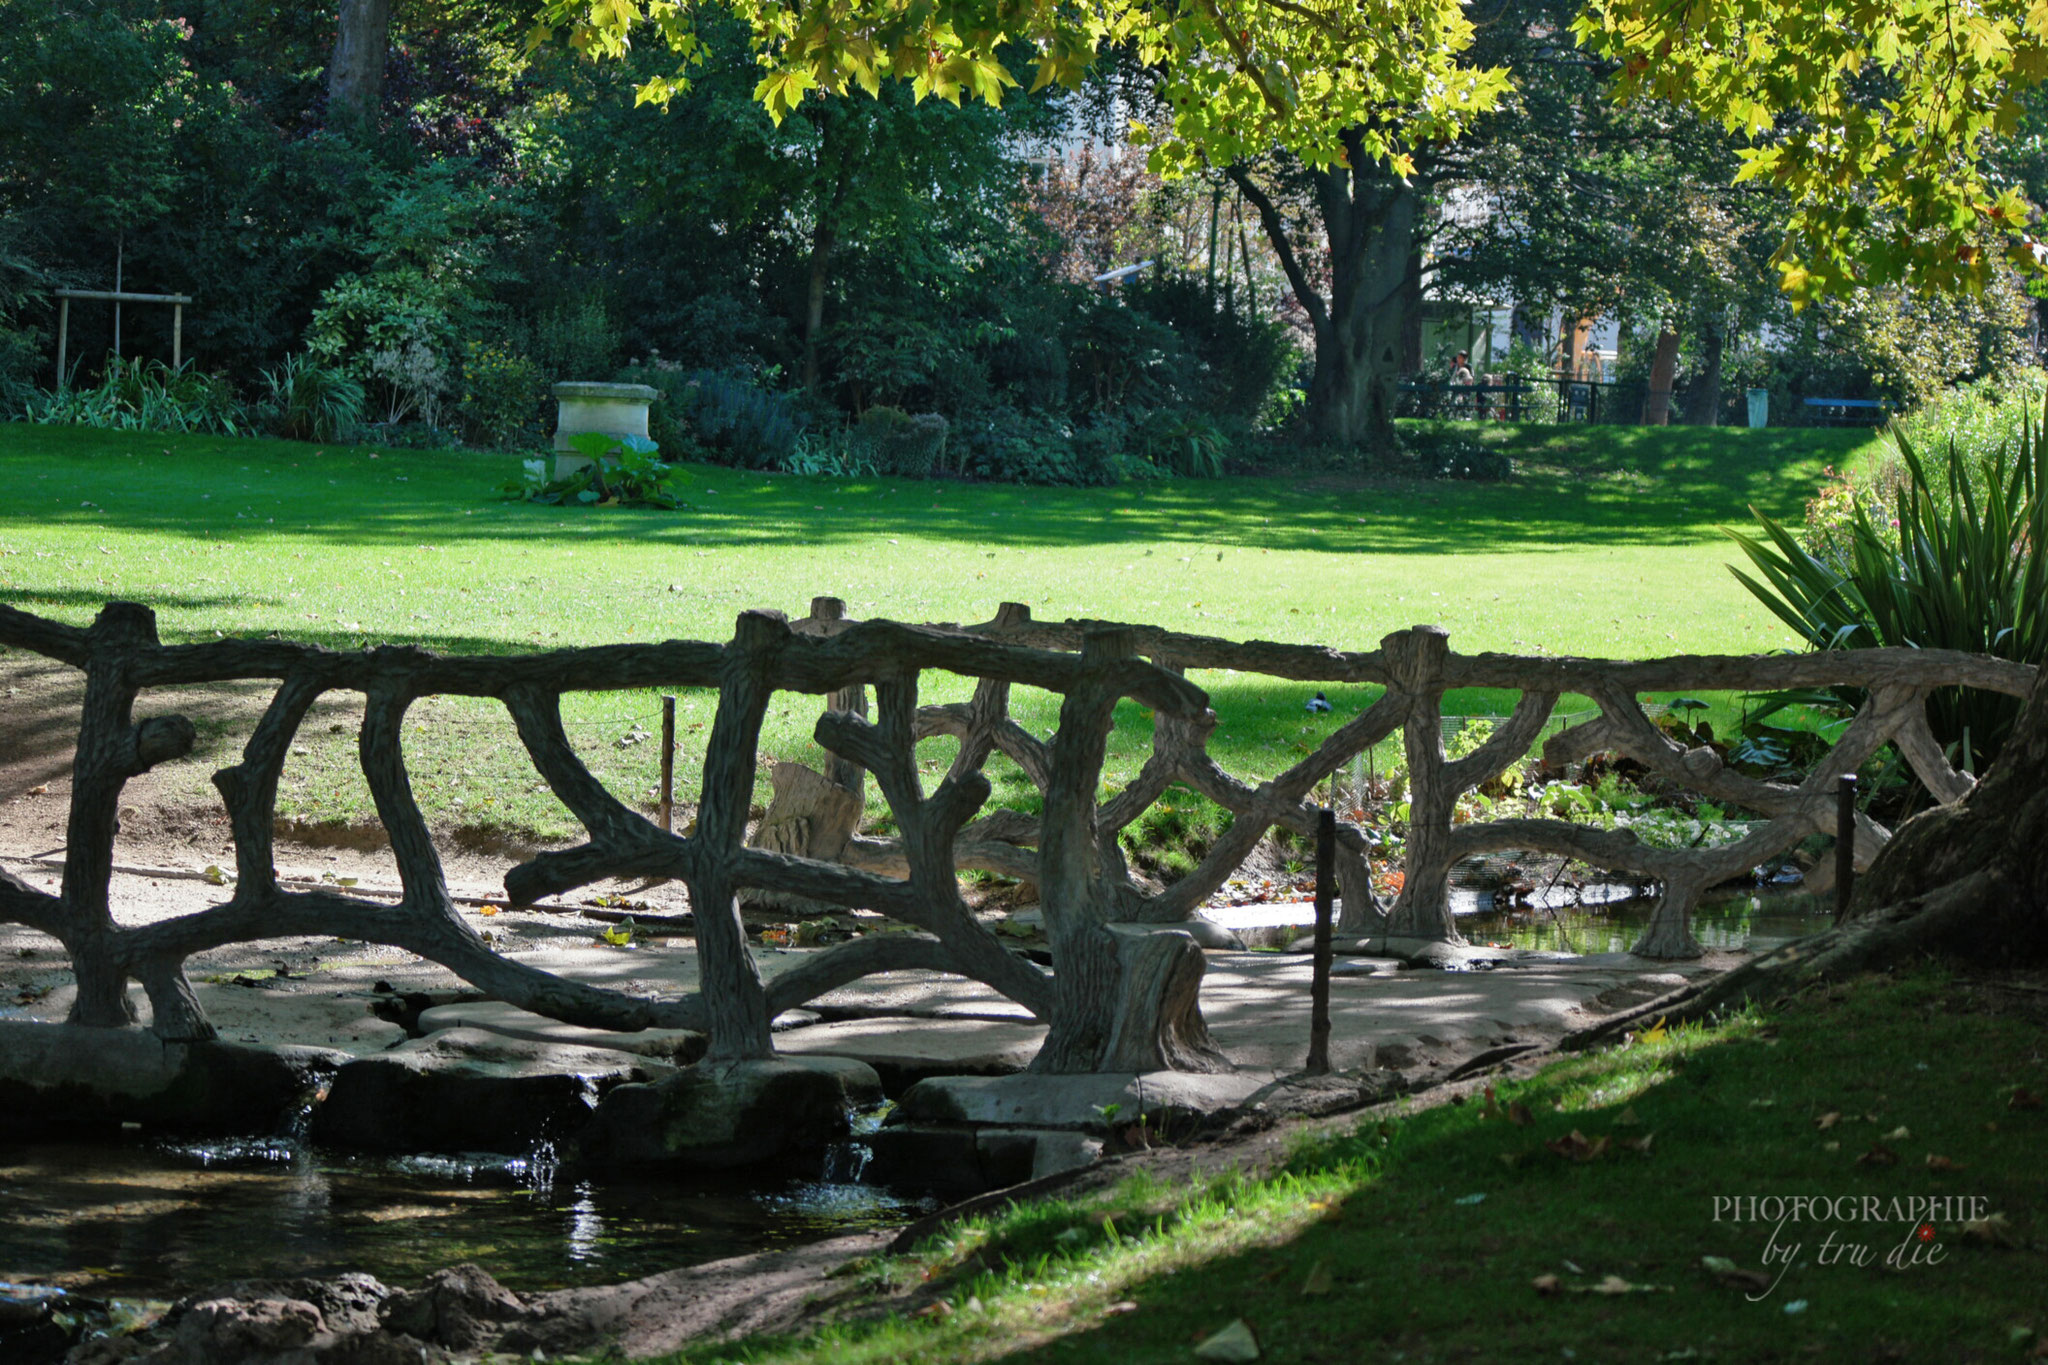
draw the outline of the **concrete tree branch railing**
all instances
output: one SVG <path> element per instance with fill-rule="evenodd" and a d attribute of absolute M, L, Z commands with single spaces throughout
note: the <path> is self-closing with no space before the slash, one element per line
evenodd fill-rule
<path fill-rule="evenodd" d="M 1050 1026 L 1039 1071 L 1220 1069 L 1197 1007 L 1202 956 L 1187 934 L 1129 932 L 1117 924 L 1184 922 L 1276 825 L 1313 831 L 1312 790 L 1381 739 L 1402 733 L 1412 800 L 1403 892 L 1388 913 L 1372 899 L 1368 831 L 1339 824 L 1343 931 L 1457 940 L 1445 887 L 1458 859 L 1505 847 L 1553 852 L 1660 880 L 1665 896 L 1637 951 L 1671 957 L 1698 953 L 1686 925 L 1699 889 L 1775 857 L 1829 824 L 1833 781 L 1892 741 L 1941 801 L 1968 790 L 1926 730 L 1925 695 L 1958 684 L 2024 695 L 2035 670 L 1982 656 L 1907 650 L 1739 658 L 1687 656 L 1638 663 L 1451 653 L 1440 628 L 1398 631 L 1369 653 L 1214 639 L 1108 622 L 1039 623 L 1015 603 L 977 627 L 847 621 L 842 603 L 821 597 L 804 620 L 746 612 L 730 642 L 608 646 L 513 657 L 450 658 L 403 646 L 346 654 L 273 640 L 162 646 L 148 608 L 114 602 L 86 629 L 0 606 L 0 643 L 70 664 L 86 674 L 61 890 L 55 896 L 0 878 L 0 915 L 61 939 L 80 983 L 73 1021 L 110 1027 L 134 1022 L 127 983 L 143 984 L 158 1035 L 188 1041 L 214 1032 L 183 974 L 188 956 L 232 941 L 328 934 L 397 946 L 441 963 L 487 994 L 565 1021 L 606 1028 L 685 1027 L 706 1030 L 713 1058 L 768 1056 L 773 1015 L 866 974 L 915 967 L 972 976 L 1025 1006 Z M 411 702 L 431 694 L 491 697 L 505 705 L 537 771 L 588 832 L 587 842 L 513 867 L 505 884 L 515 904 L 620 875 L 682 880 L 696 914 L 701 991 L 660 1001 L 581 984 L 497 956 L 456 913 L 426 822 L 412 797 L 400 735 Z M 121 926 L 109 901 L 116 814 L 126 780 L 194 747 L 194 727 L 176 715 L 133 720 L 136 698 L 149 687 L 272 678 L 278 687 L 237 763 L 214 775 L 234 831 L 238 878 L 226 903 L 146 926 Z M 1566 692 L 1590 697 L 1600 716 L 1554 735 L 1543 748 L 1557 761 L 1620 750 L 1674 784 L 1763 813 L 1769 823 L 1723 848 L 1672 850 L 1554 819 L 1455 824 L 1458 799 L 1526 755 Z M 359 759 L 397 860 L 404 893 L 395 907 L 332 891 L 286 891 L 272 866 L 272 827 L 281 768 L 313 703 L 336 689 L 363 694 Z M 654 687 L 718 689 L 694 833 L 674 836 L 614 798 L 572 752 L 559 712 L 563 692 Z M 1824 762 L 1797 787 L 1728 772 L 1712 749 L 1681 747 L 1648 721 L 1636 699 L 1641 692 L 1832 685 L 1864 687 L 1870 698 Z M 1230 669 L 1294 681 L 1385 686 L 1386 695 L 1283 773 L 1254 784 L 1226 772 L 1206 751 L 1216 718 L 1188 669 Z M 764 984 L 738 914 L 742 894 L 875 909 L 919 931 L 843 944 Z M 1195 870 L 1162 890 L 1141 888 L 1126 868 L 1117 836 L 1177 782 L 1231 810 L 1234 821 Z M 784 764 L 768 816 L 747 844 L 761 720 L 777 690 L 827 697 L 815 735 L 832 757 L 822 778 Z M 982 865 L 1038 884 L 1051 946 L 1051 973 L 1010 952 L 961 901 L 956 872 Z M 1441 697 L 1460 686 L 1521 690 L 1515 713 L 1475 752 L 1452 762 L 1442 748 Z M 1152 754 L 1126 788 L 1097 803 L 1115 704 L 1127 696 L 1153 711 Z M 1000 751 L 1043 793 L 1042 815 L 991 810 L 983 764 Z M 1042 740 L 1009 717 L 1009 687 L 1018 682 L 1061 695 L 1058 731 Z M 952 768 L 930 793 L 918 777 L 916 743 L 942 734 L 960 741 Z M 919 706 L 919 676 L 932 669 L 978 680 L 970 702 Z M 859 837 L 860 790 L 870 775 L 891 809 L 898 838 Z M 1865 862 L 1888 832 L 1866 822 L 1856 852 Z"/>

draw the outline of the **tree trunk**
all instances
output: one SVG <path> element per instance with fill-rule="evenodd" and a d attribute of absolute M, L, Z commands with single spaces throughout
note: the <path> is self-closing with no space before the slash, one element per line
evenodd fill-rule
<path fill-rule="evenodd" d="M 802 337 L 801 379 L 806 389 L 817 389 L 821 376 L 819 350 L 832 256 L 837 244 L 837 227 L 850 186 L 856 158 L 846 143 L 845 130 L 834 131 L 840 120 L 828 111 L 819 119 L 820 142 L 818 160 L 820 176 L 808 268 L 806 305 Z"/>
<path fill-rule="evenodd" d="M 1315 366 L 1307 397 L 1306 422 L 1316 439 L 1385 453 L 1394 449 L 1395 386 L 1407 344 L 1408 320 L 1419 274 L 1416 234 L 1419 200 L 1414 188 L 1383 177 L 1359 175 L 1343 167 L 1308 172 L 1330 247 L 1331 282 L 1328 298 L 1312 288 L 1278 208 L 1243 166 L 1232 166 L 1225 171 L 1255 209 L 1297 297 L 1309 315 L 1315 339 Z M 1345 134 L 1354 167 L 1371 163 L 1355 132 Z"/>
<path fill-rule="evenodd" d="M 330 126 L 354 133 L 372 133 L 377 129 L 384 73 L 388 55 L 391 0 L 341 0 L 338 33 L 329 68 L 328 119 Z"/>
<path fill-rule="evenodd" d="M 1665 327 L 1659 332 L 1649 377 L 1641 424 L 1649 426 L 1662 426 L 1668 424 L 1679 336 L 1675 330 Z"/>
<path fill-rule="evenodd" d="M 1722 367 L 1726 340 L 1724 319 L 1711 315 L 1702 320 L 1700 325 L 1703 350 L 1702 364 L 1688 391 L 1683 420 L 1689 425 L 1717 426 L 1722 394 Z"/>

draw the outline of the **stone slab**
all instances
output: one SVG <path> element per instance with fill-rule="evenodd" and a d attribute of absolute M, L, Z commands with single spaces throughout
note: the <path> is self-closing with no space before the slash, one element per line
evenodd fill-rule
<path fill-rule="evenodd" d="M 785 1054 L 852 1057 L 874 1068 L 888 1096 L 898 1096 L 918 1081 L 937 1076 L 1000 1076 L 1023 1071 L 1039 1051 L 1047 1031 L 1043 1024 L 946 1018 L 913 1019 L 882 1017 L 829 1023 L 789 1031 L 776 1036 L 777 1050 Z"/>
<path fill-rule="evenodd" d="M 1144 1119 L 1162 1124 L 1211 1119 L 1243 1108 L 1278 1079 L 1275 1072 L 1239 1072 L 1215 1075 L 1177 1073 L 1042 1075 L 935 1078 L 918 1083 L 904 1094 L 890 1120 L 891 1124 L 958 1124 L 995 1128 L 1044 1128 L 1108 1134 L 1113 1119 L 1121 1127 Z"/>
<path fill-rule="evenodd" d="M 423 1035 L 451 1028 L 486 1031 L 507 1037 L 556 1046 L 626 1053 L 685 1066 L 702 1056 L 708 1041 L 703 1033 L 680 1029 L 651 1029 L 634 1032 L 609 1031 L 569 1024 L 499 1001 L 479 1001 L 436 1006 L 420 1013 L 418 1025 Z"/>
<path fill-rule="evenodd" d="M 702 1062 L 654 1084 L 625 1084 L 608 1092 L 577 1147 L 587 1161 L 606 1165 L 723 1169 L 822 1155 L 827 1146 L 848 1136 L 852 1111 L 879 1103 L 883 1090 L 874 1070 L 847 1057 L 781 1057 L 733 1062 Z"/>

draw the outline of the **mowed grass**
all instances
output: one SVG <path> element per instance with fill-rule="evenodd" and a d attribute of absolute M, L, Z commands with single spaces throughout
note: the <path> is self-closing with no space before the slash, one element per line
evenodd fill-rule
<path fill-rule="evenodd" d="M 0 601 L 82 625 L 111 598 L 149 603 L 168 642 L 269 634 L 346 649 L 390 642 L 487 655 L 621 641 L 728 638 L 738 611 L 771 606 L 800 616 L 817 594 L 845 598 L 853 614 L 919 621 L 986 621 L 1003 600 L 1025 601 L 1040 618 L 1118 618 L 1202 633 L 1370 648 L 1384 633 L 1421 622 L 1445 625 L 1456 649 L 1641 656 L 1677 651 L 1756 652 L 1796 643 L 1725 571 L 1734 556 L 1718 528 L 1747 522 L 1749 505 L 1794 518 L 1827 467 L 1865 459 L 1875 439 L 1862 432 L 1468 426 L 1524 462 L 1515 480 L 1494 486 L 1332 475 L 1241 478 L 1078 490 L 879 479 L 842 481 L 692 467 L 684 512 L 540 507 L 497 500 L 496 486 L 517 475 L 517 457 L 99 431 L 0 424 Z M 471 703 L 423 702 L 416 716 L 421 803 L 438 819 L 560 836 L 571 826 L 533 776 L 500 713 Z M 1223 676 L 1204 678 L 1223 721 L 1217 749 L 1231 766 L 1262 776 L 1282 766 L 1332 722 L 1306 723 L 1307 686 Z M 568 712 L 596 770 L 630 799 L 647 800 L 657 764 L 658 697 L 643 694 L 582 698 Z M 346 709 L 316 715 L 281 796 L 281 810 L 310 819 L 361 819 L 370 809 L 353 770 Z M 813 701 L 778 699 L 763 737 L 765 754 L 815 760 Z M 713 703 L 684 697 L 678 782 L 691 793 Z M 203 721 L 192 789 L 241 742 L 237 720 Z M 1136 763 L 1148 738 L 1140 722 L 1113 748 L 1112 781 Z M 1483 693 L 1449 698 L 1451 711 L 1496 713 L 1512 699 Z M 1051 699 L 1019 696 L 1020 719 L 1049 727 Z M 1371 697 L 1334 693 L 1338 721 Z M 995 765 L 999 790 L 1013 795 L 1021 777 Z M 932 686 L 935 700 L 964 694 L 958 683 Z"/>
<path fill-rule="evenodd" d="M 1282 1171 L 1175 1183 L 1140 1179 L 1086 1198 L 1036 1202 L 948 1230 L 901 1258 L 865 1268 L 870 1293 L 900 1311 L 803 1339 L 702 1347 L 668 1358 L 677 1365 L 937 1365 L 972 1361 L 1150 1363 L 1194 1360 L 1194 1345 L 1241 1319 L 1267 1362 L 1607 1362 L 1994 1361 L 2037 1359 L 2048 1325 L 2043 1219 L 2048 1179 L 2038 1155 L 2048 1135 L 2038 987 L 1958 980 L 1927 969 L 1901 979 L 1869 978 L 1768 1011 L 1573 1058 L 1463 1103 L 1381 1113 L 1300 1147 Z M 1785 1218 L 1791 1197 L 1828 1201 Z"/>

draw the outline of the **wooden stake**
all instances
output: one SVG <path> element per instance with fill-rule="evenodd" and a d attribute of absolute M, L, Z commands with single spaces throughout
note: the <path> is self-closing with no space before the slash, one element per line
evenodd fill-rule
<path fill-rule="evenodd" d="M 664 695 L 662 699 L 662 736 L 660 802 L 659 810 L 661 826 L 665 832 L 672 832 L 676 700 L 673 695 Z"/>
<path fill-rule="evenodd" d="M 1312 976 L 1310 1045 L 1305 1069 L 1309 1074 L 1320 1075 L 1329 1072 L 1328 1046 L 1330 1030 L 1329 995 L 1333 953 L 1333 892 L 1335 880 L 1335 812 L 1326 806 L 1319 809 L 1317 817 L 1317 867 L 1315 897 L 1315 922 Z"/>

